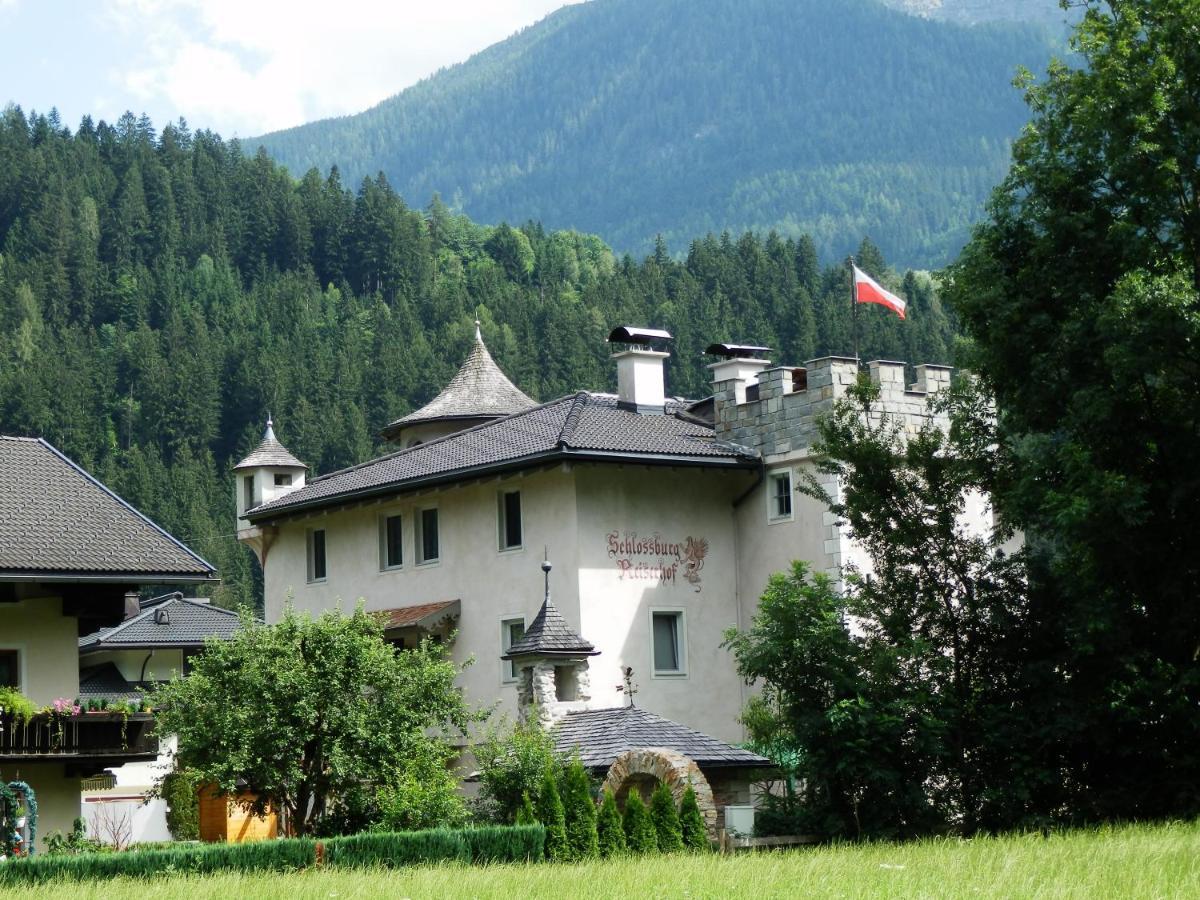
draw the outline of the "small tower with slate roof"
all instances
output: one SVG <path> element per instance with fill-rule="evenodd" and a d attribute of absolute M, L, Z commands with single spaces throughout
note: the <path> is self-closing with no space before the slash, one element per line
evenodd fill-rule
<path fill-rule="evenodd" d="M 549 585 L 549 576 L 552 566 L 548 560 L 541 563 L 545 577 L 545 592 L 542 606 L 522 638 L 511 646 L 502 659 L 512 662 L 518 674 L 518 715 L 521 723 L 536 717 L 543 726 L 548 727 L 570 712 L 588 708 L 591 697 L 588 658 L 599 654 L 592 644 L 573 632 L 552 602 Z"/>
<path fill-rule="evenodd" d="M 304 486 L 307 467 L 287 450 L 276 438 L 273 427 L 273 421 L 268 417 L 263 438 L 256 448 L 233 468 L 236 482 L 237 526 L 240 539 L 244 540 L 254 528 L 244 517 L 247 510 L 279 498 Z"/>

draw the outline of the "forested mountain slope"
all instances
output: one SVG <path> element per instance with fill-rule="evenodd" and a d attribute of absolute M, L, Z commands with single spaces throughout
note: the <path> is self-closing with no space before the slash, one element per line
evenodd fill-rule
<path fill-rule="evenodd" d="M 598 238 L 578 233 L 480 226 L 437 205 L 411 210 L 381 177 L 349 191 L 335 173 L 296 181 L 264 154 L 246 158 L 237 144 L 170 125 L 157 135 L 149 122 L 126 115 L 114 127 L 85 120 L 76 131 L 12 107 L 0 114 L 0 422 L 0 433 L 44 436 L 217 565 L 225 581 L 216 598 L 230 604 L 255 598 L 258 567 L 234 539 L 232 464 L 259 440 L 268 411 L 284 444 L 318 473 L 367 459 L 380 449 L 378 429 L 433 397 L 448 382 L 470 347 L 477 316 L 496 360 L 525 392 L 545 401 L 579 388 L 612 390 L 616 380 L 604 340 L 613 324 L 632 323 L 668 327 L 676 336 L 668 384 L 672 394 L 703 397 L 708 390 L 702 350 L 711 340 L 751 340 L 778 348 L 776 359 L 791 362 L 852 348 L 847 274 L 844 267 L 821 269 L 811 241 L 749 234 L 700 237 L 678 262 L 662 246 L 646 259 L 616 258 Z M 877 250 L 866 244 L 859 263 L 908 295 L 911 313 L 904 323 L 877 307 L 863 310 L 863 356 L 946 362 L 953 335 L 927 275 L 889 273 Z"/>
<path fill-rule="evenodd" d="M 823 260 L 843 256 L 869 233 L 890 258 L 924 268 L 948 263 L 961 245 L 989 190 L 1006 172 L 1011 144 L 1027 114 L 1011 82 L 1018 63 L 1040 72 L 1049 54 L 1045 28 L 1010 24 L 968 26 L 922 18 L 863 0 L 594 0 L 562 9 L 530 28 L 358 115 L 321 121 L 254 139 L 296 174 L 337 164 L 349 184 L 382 171 L 411 202 L 426 204 L 435 192 L 479 222 L 537 219 L 549 226 L 597 233 L 618 250 L 649 251 L 658 232 L 675 247 L 708 230 L 776 229 L 788 236 L 810 233 Z"/>

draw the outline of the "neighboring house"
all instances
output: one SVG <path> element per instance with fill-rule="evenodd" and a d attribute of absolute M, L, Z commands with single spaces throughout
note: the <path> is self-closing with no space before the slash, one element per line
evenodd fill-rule
<path fill-rule="evenodd" d="M 845 562 L 865 560 L 825 505 L 795 490 L 804 474 L 815 473 L 810 448 L 816 437 L 815 421 L 858 378 L 858 361 L 831 356 L 799 366 L 771 366 L 761 346 L 713 344 L 713 396 L 693 403 L 668 396 L 665 371 L 670 335 L 650 329 L 614 329 L 617 393 L 578 392 L 534 406 L 499 370 L 479 336 L 463 369 L 435 401 L 384 430 L 399 449 L 372 461 L 307 480 L 305 467 L 280 444 L 270 426 L 262 444 L 236 467 L 239 538 L 254 549 L 264 570 L 266 621 L 277 620 L 286 602 L 313 612 L 364 599 L 368 610 L 387 612 L 397 643 L 457 631 L 454 658 L 476 660 L 460 678 L 469 700 L 515 712 L 521 670 L 507 654 L 536 616 L 544 547 L 557 565 L 556 608 L 574 633 L 586 635 L 600 654 L 589 661 L 589 708 L 615 709 L 623 705 L 625 669 L 635 672 L 638 708 L 728 744 L 745 740 L 739 718 L 750 693 L 722 642 L 727 627 L 748 627 L 769 576 L 799 558 L 838 578 Z M 946 366 L 916 366 L 916 383 L 906 388 L 904 364 L 877 360 L 866 367 L 881 390 L 880 404 L 912 430 L 929 420 L 928 396 L 950 384 Z M 570 703 L 578 688 L 569 679 L 558 682 L 559 700 Z M 991 513 L 982 502 L 971 515 L 988 528 Z"/>
<path fill-rule="evenodd" d="M 14 687 L 40 707 L 79 697 L 79 636 L 120 623 L 142 586 L 198 584 L 217 580 L 212 566 L 128 504 L 44 440 L 0 436 L 0 684 Z M 80 781 L 130 761 L 152 761 L 159 751 L 147 716 L 78 715 L 58 719 L 40 714 L 26 725 L 0 714 L 0 780 L 26 780 L 38 795 L 38 847 L 51 832 L 68 831 L 80 811 Z"/>
<path fill-rule="evenodd" d="M 231 639 L 241 623 L 237 613 L 210 605 L 208 599 L 188 598 L 177 592 L 140 602 L 131 615 L 119 624 L 79 638 L 79 696 L 84 705 L 94 699 L 140 701 L 155 683 L 188 674 L 191 655 L 202 651 L 207 638 Z M 160 752 L 155 760 L 132 762 L 111 769 L 111 777 L 85 782 L 81 806 L 91 834 L 99 834 L 116 827 L 127 828 L 130 841 L 170 840 L 164 799 L 146 796 L 171 767 L 175 743 L 173 735 L 160 738 Z"/>

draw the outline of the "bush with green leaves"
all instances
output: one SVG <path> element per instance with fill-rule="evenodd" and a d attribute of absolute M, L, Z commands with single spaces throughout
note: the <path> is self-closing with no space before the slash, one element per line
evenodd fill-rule
<path fill-rule="evenodd" d="M 562 796 L 565 814 L 565 823 L 570 855 L 575 860 L 594 858 L 598 853 L 596 810 L 587 773 L 577 755 L 568 765 L 564 774 Z"/>
<path fill-rule="evenodd" d="M 306 836 L 343 796 L 366 783 L 382 787 L 397 825 L 431 825 L 413 806 L 427 803 L 452 820 L 462 820 L 454 779 L 430 774 L 450 756 L 449 733 L 462 734 L 483 715 L 468 708 L 456 680 L 462 669 L 450 659 L 448 646 L 427 641 L 401 653 L 383 640 L 381 624 L 360 605 L 348 616 L 338 608 L 315 617 L 286 608 L 278 622 L 265 626 L 246 615 L 232 640 L 209 642 L 188 676 L 160 686 L 153 695 L 159 733 L 177 734 L 179 762 L 226 793 L 234 794 L 242 783 L 253 785 L 256 798 L 249 811 L 262 815 L 268 807 L 284 812 L 296 833 Z"/>
<path fill-rule="evenodd" d="M 545 829 L 545 855 L 547 859 L 558 861 L 568 860 L 570 856 L 570 846 L 567 838 L 565 820 L 565 810 L 557 787 L 555 771 L 548 767 L 543 776 L 538 805 L 538 817 Z"/>
<path fill-rule="evenodd" d="M 534 797 L 539 794 L 544 773 L 550 768 L 556 780 L 561 780 L 565 762 L 564 756 L 556 751 L 552 736 L 532 716 L 529 721 L 509 726 L 505 723 L 487 729 L 474 748 L 481 786 L 477 809 L 481 818 L 507 824 L 515 821 L 524 793 Z"/>
<path fill-rule="evenodd" d="M 508 826 L 484 826 L 464 829 L 460 832 L 469 849 L 471 862 L 478 864 L 517 862 L 537 862 L 544 859 L 545 829 L 537 823 L 530 825 Z"/>
<path fill-rule="evenodd" d="M 710 849 L 710 844 L 704 819 L 699 808 L 694 788 L 689 784 L 685 792 L 680 805 L 679 820 L 683 844 L 686 849 L 697 851 Z"/>
<path fill-rule="evenodd" d="M 626 799 L 623 820 L 623 829 L 628 850 L 637 854 L 655 853 L 658 849 L 658 839 L 654 825 L 639 792 L 635 788 L 631 788 Z"/>
<path fill-rule="evenodd" d="M 449 861 L 469 862 L 470 849 L 461 832 L 448 829 L 428 829 L 419 831 L 366 833 L 333 838 L 324 841 L 324 863 L 331 866 L 354 867 L 397 867 L 419 863 Z"/>
<path fill-rule="evenodd" d="M 157 790 L 167 806 L 166 815 L 166 823 L 171 835 L 175 840 L 186 841 L 199 839 L 199 799 L 198 794 L 199 782 L 189 770 L 177 768 L 164 776 Z"/>
<path fill-rule="evenodd" d="M 516 817 L 515 824 L 520 825 L 529 825 L 537 823 L 538 819 L 535 811 L 528 791 L 522 791 L 522 802 L 517 812 Z"/>
<path fill-rule="evenodd" d="M 659 782 L 652 795 L 649 813 L 656 834 L 658 847 L 661 852 L 671 852 L 683 850 L 684 848 L 679 817 L 672 792 L 665 782 Z"/>
<path fill-rule="evenodd" d="M 373 829 L 381 831 L 403 831 L 444 827 L 453 828 L 465 825 L 469 817 L 466 804 L 460 791 L 456 771 L 447 765 L 455 755 L 453 749 L 442 743 L 430 741 L 416 744 L 404 770 L 392 782 L 381 785 L 376 794 L 377 819 Z"/>
<path fill-rule="evenodd" d="M 626 850 L 626 840 L 622 820 L 613 794 L 607 788 L 604 792 L 604 798 L 597 819 L 598 850 L 601 857 L 610 858 L 622 855 Z"/>

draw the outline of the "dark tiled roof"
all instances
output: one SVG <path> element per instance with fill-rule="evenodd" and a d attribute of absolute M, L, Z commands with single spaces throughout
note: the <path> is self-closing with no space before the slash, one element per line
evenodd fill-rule
<path fill-rule="evenodd" d="M 384 430 L 384 436 L 391 437 L 405 426 L 442 419 L 464 419 L 505 416 L 535 406 L 536 402 L 527 396 L 506 377 L 487 350 L 477 326 L 473 348 L 461 367 L 449 384 L 431 401 L 421 408 L 389 424 Z"/>
<path fill-rule="evenodd" d="M 155 582 L 213 579 L 214 568 L 42 439 L 0 437 L 0 575 L 85 576 Z"/>
<path fill-rule="evenodd" d="M 163 602 L 145 608 L 138 614 L 113 627 L 100 630 L 78 639 L 81 654 L 115 649 L 164 647 L 183 648 L 201 648 L 206 638 L 231 639 L 240 626 L 240 619 L 237 613 L 191 599 L 172 597 Z"/>
<path fill-rule="evenodd" d="M 277 439 L 274 433 L 272 420 L 268 419 L 263 438 L 257 447 L 234 467 L 234 471 L 255 467 L 266 466 L 304 469 L 308 468 L 289 452 Z"/>
<path fill-rule="evenodd" d="M 557 749 L 562 752 L 571 752 L 578 747 L 582 763 L 589 768 L 607 768 L 623 753 L 629 750 L 656 747 L 671 749 L 689 757 L 701 766 L 728 766 L 760 768 L 773 765 L 770 760 L 636 707 L 618 707 L 567 713 L 554 727 L 554 737 Z"/>
<path fill-rule="evenodd" d="M 311 480 L 305 487 L 250 511 L 248 518 L 259 521 L 274 513 L 330 504 L 349 497 L 387 493 L 430 482 L 451 481 L 477 470 L 539 463 L 548 458 L 583 458 L 687 460 L 710 465 L 744 464 L 756 457 L 749 450 L 715 440 L 713 428 L 685 412 L 683 404 L 670 400 L 665 415 L 644 415 L 619 405 L 614 395 L 579 392 L 473 428 Z"/>
<path fill-rule="evenodd" d="M 536 616 L 519 641 L 513 643 L 501 659 L 508 660 L 527 655 L 556 655 L 577 657 L 587 655 L 597 655 L 594 645 L 572 631 L 551 601 L 547 596 Z"/>
<path fill-rule="evenodd" d="M 79 697 L 84 700 L 105 698 L 111 700 L 125 700 L 140 701 L 147 687 L 146 683 L 130 682 L 125 679 L 113 662 L 107 662 L 100 665 L 81 669 L 79 676 Z"/>
<path fill-rule="evenodd" d="M 460 615 L 461 601 L 455 600 L 428 603 L 376 611 L 376 615 L 380 616 L 385 630 L 407 627 L 432 627 L 445 618 Z"/>

